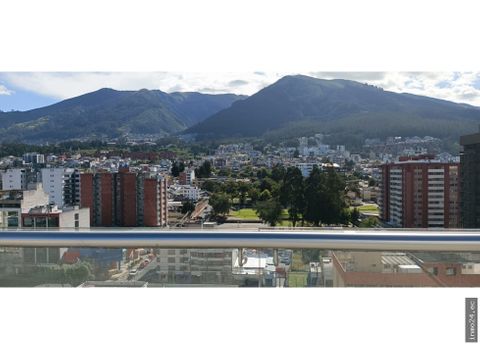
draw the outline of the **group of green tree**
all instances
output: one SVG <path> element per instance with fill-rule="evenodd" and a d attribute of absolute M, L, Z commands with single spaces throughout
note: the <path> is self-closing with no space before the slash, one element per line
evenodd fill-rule
<path fill-rule="evenodd" d="M 69 284 L 73 286 L 77 286 L 88 280 L 93 280 L 94 278 L 92 267 L 88 262 L 80 262 L 76 264 L 70 265 L 63 264 L 52 267 L 37 267 L 34 273 L 33 278 L 40 283 L 48 283 Z"/>
<path fill-rule="evenodd" d="M 350 211 L 344 199 L 346 188 L 345 177 L 331 168 L 323 170 L 318 167 L 314 167 L 308 177 L 304 177 L 299 169 L 295 167 L 286 168 L 281 165 L 276 165 L 271 170 L 264 168 L 258 170 L 253 178 L 244 180 L 229 179 L 223 182 L 207 181 L 203 182 L 203 188 L 212 194 L 209 201 L 215 215 L 220 217 L 228 214 L 235 201 L 240 206 L 249 206 L 254 208 L 260 219 L 272 226 L 278 224 L 282 219 L 282 214 L 286 208 L 289 219 L 294 227 L 299 224 L 303 226 L 308 225 L 319 226 L 323 224 L 359 224 L 359 214 L 356 210 Z"/>
<path fill-rule="evenodd" d="M 195 168 L 195 176 L 198 178 L 207 178 L 211 176 L 212 174 L 212 165 L 210 161 L 206 160 L 197 168 Z M 181 174 L 180 173 L 184 171 L 186 167 L 185 163 L 182 161 L 173 161 L 171 169 L 171 173 L 173 177 L 177 177 Z M 189 166 L 193 164 L 192 160 L 189 164 Z"/>

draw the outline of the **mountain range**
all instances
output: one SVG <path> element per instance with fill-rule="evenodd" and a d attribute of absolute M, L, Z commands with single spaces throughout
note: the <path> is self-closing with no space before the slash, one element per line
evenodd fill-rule
<path fill-rule="evenodd" d="M 62 101 L 52 105 L 27 111 L 0 112 L 0 136 L 1 142 L 15 142 L 19 141 L 31 143 L 52 142 L 75 139 L 102 137 L 116 137 L 127 134 L 144 134 L 162 136 L 180 132 L 215 113 L 230 106 L 233 102 L 246 97 L 232 94 L 211 95 L 192 92 L 178 92 L 170 94 L 157 90 L 121 91 L 106 88 Z"/>
<path fill-rule="evenodd" d="M 301 75 L 284 77 L 249 97 L 231 94 L 211 95 L 192 92 L 165 93 L 159 90 L 120 91 L 103 89 L 45 107 L 32 110 L 0 113 L 0 142 L 20 142 L 38 143 L 104 137 L 116 137 L 127 134 L 146 134 L 160 136 L 181 134 L 199 140 L 253 138 L 262 138 L 268 141 L 281 141 L 321 132 L 329 135 L 329 141 L 353 146 L 362 144 L 365 138 L 384 138 L 390 136 L 431 136 L 440 138 L 449 144 L 458 143 L 458 136 L 476 131 L 480 122 L 480 108 L 473 106 L 422 96 L 386 91 L 378 87 L 348 80 L 324 80 Z"/>
<path fill-rule="evenodd" d="M 196 134 L 197 138 L 222 137 L 255 137 L 262 136 L 268 139 L 283 139 L 308 135 L 317 132 L 330 134 L 341 143 L 351 143 L 356 140 L 362 142 L 366 138 L 384 138 L 390 136 L 432 136 L 456 142 L 460 135 L 477 130 L 480 122 L 480 108 L 465 104 L 456 103 L 423 96 L 385 91 L 381 88 L 349 80 L 325 80 L 299 75 L 285 77 L 244 100 L 235 102 L 228 108 L 224 109 L 186 130 L 186 133 Z"/>

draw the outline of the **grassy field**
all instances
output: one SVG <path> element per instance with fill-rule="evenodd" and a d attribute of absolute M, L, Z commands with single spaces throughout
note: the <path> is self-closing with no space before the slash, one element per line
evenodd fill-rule
<path fill-rule="evenodd" d="M 289 272 L 288 275 L 288 286 L 291 287 L 306 287 L 307 283 L 307 279 L 308 273 L 306 272 Z"/>
<path fill-rule="evenodd" d="M 367 204 L 357 207 L 357 209 L 361 212 L 378 212 L 379 210 L 378 205 L 374 204 Z"/>
<path fill-rule="evenodd" d="M 252 220 L 258 220 L 259 218 L 256 213 L 254 209 L 250 208 L 245 208 L 235 211 L 230 211 L 229 216 L 241 219 Z M 288 218 L 288 212 L 285 208 L 282 213 L 282 217 L 283 221 L 278 225 L 283 226 L 291 226 L 291 222 L 287 220 Z"/>
<path fill-rule="evenodd" d="M 254 209 L 249 208 L 245 208 L 237 211 L 231 211 L 229 215 L 229 216 L 242 219 L 251 220 L 257 220 L 259 219 Z"/>

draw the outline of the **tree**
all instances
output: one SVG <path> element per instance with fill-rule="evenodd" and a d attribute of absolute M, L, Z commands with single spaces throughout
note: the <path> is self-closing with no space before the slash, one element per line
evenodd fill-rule
<path fill-rule="evenodd" d="M 218 171 L 218 176 L 226 177 L 230 177 L 231 175 L 231 170 L 227 168 L 223 168 Z"/>
<path fill-rule="evenodd" d="M 251 187 L 250 183 L 244 181 L 240 181 L 238 184 L 238 190 L 240 203 L 242 206 L 245 205 L 246 198 L 248 193 L 251 188 Z"/>
<path fill-rule="evenodd" d="M 260 192 L 257 187 L 253 186 L 252 186 L 248 192 L 248 196 L 250 197 L 252 203 L 254 203 L 258 200 L 260 196 Z"/>
<path fill-rule="evenodd" d="M 261 169 L 257 171 L 257 178 L 262 179 L 263 179 L 269 176 L 270 175 L 268 170 L 265 168 L 261 168 Z"/>
<path fill-rule="evenodd" d="M 215 192 L 219 192 L 220 184 L 215 181 L 211 180 L 206 180 L 202 183 L 201 188 L 204 190 L 212 193 Z"/>
<path fill-rule="evenodd" d="M 284 167 L 280 164 L 275 164 L 277 165 L 273 166 L 271 173 L 271 179 L 277 182 L 281 181 L 285 177 L 286 171 Z"/>
<path fill-rule="evenodd" d="M 350 222 L 351 222 L 353 226 L 359 226 L 360 222 L 360 214 L 357 208 L 354 208 L 350 213 Z"/>
<path fill-rule="evenodd" d="M 282 207 L 280 203 L 277 199 L 271 199 L 263 201 L 257 201 L 255 208 L 257 214 L 263 221 L 267 223 L 271 226 L 274 226 L 280 221 L 282 212 Z"/>
<path fill-rule="evenodd" d="M 351 181 L 347 184 L 346 191 L 350 191 L 355 193 L 357 197 L 360 197 L 361 193 L 358 181 Z"/>
<path fill-rule="evenodd" d="M 258 200 L 261 201 L 266 201 L 271 199 L 273 197 L 268 189 L 264 189 L 259 195 Z"/>
<path fill-rule="evenodd" d="M 315 166 L 309 176 L 305 181 L 305 202 L 304 219 L 311 222 L 318 227 L 320 223 L 333 224 L 346 223 L 346 205 L 344 200 L 345 182 L 331 167 L 327 171 L 323 173 Z"/>
<path fill-rule="evenodd" d="M 379 224 L 379 220 L 375 217 L 369 217 L 360 222 L 359 227 L 364 228 L 370 228 L 377 227 Z"/>
<path fill-rule="evenodd" d="M 229 213 L 231 205 L 231 203 L 230 199 L 228 195 L 224 193 L 214 193 L 209 199 L 209 203 L 212 207 L 213 213 L 216 216 L 223 216 Z"/>
<path fill-rule="evenodd" d="M 319 226 L 327 211 L 327 202 L 324 178 L 321 173 L 318 167 L 314 166 L 309 176 L 305 181 L 305 206 L 303 216 L 304 219 L 312 223 L 316 226 Z"/>
<path fill-rule="evenodd" d="M 175 161 L 172 165 L 171 172 L 173 177 L 178 177 L 181 172 L 184 171 L 185 167 L 186 166 L 182 163 L 184 162 L 178 163 Z"/>
<path fill-rule="evenodd" d="M 223 184 L 223 188 L 225 193 L 229 195 L 232 202 L 233 204 L 233 200 L 238 196 L 238 186 L 236 181 L 232 180 L 229 180 Z"/>
<path fill-rule="evenodd" d="M 195 170 L 195 173 L 196 177 L 201 178 L 207 178 L 211 176 L 212 168 L 210 161 L 207 160 L 203 162 L 203 163 L 199 168 Z"/>
<path fill-rule="evenodd" d="M 347 171 L 352 171 L 354 169 L 355 163 L 353 160 L 349 160 L 345 161 L 345 167 Z"/>
<path fill-rule="evenodd" d="M 348 221 L 346 215 L 346 206 L 344 198 L 345 186 L 345 182 L 336 171 L 332 168 L 328 168 L 326 172 L 324 173 L 325 177 L 325 185 L 324 189 L 326 192 L 325 196 L 327 200 L 327 204 L 328 210 L 324 215 L 323 222 L 329 224 L 336 224 L 345 223 Z"/>
<path fill-rule="evenodd" d="M 299 220 L 305 208 L 304 185 L 304 180 L 300 170 L 295 167 L 289 167 L 286 171 L 283 182 L 280 187 L 280 193 L 279 197 L 281 203 L 284 207 L 288 208 L 289 218 L 292 222 L 294 228 Z"/>
<path fill-rule="evenodd" d="M 195 205 L 191 200 L 187 200 L 187 201 L 182 202 L 182 206 L 181 211 L 182 214 L 186 214 L 191 212 L 195 210 Z"/>

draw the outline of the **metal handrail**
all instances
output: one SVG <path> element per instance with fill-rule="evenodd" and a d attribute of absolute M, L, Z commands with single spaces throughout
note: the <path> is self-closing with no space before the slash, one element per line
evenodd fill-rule
<path fill-rule="evenodd" d="M 89 247 L 112 248 L 254 248 L 318 249 L 343 250 L 415 251 L 461 251 L 480 252 L 480 230 L 474 231 L 422 231 L 404 230 L 400 231 L 386 230 L 382 231 L 374 230 L 363 231 L 359 230 L 269 231 L 243 231 L 195 230 L 127 229 L 95 229 L 76 230 L 6 230 L 0 231 L 0 247 Z"/>

